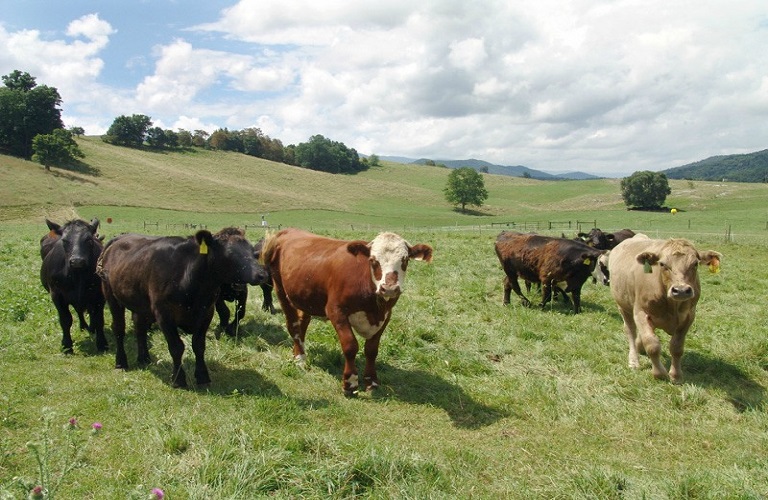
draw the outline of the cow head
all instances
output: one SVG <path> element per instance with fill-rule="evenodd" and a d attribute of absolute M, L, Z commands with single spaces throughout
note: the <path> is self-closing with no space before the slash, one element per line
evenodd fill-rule
<path fill-rule="evenodd" d="M 579 232 L 577 236 L 582 239 L 584 243 L 595 248 L 601 249 L 605 249 L 609 248 L 609 242 L 608 235 L 598 228 L 594 228 L 588 233 Z"/>
<path fill-rule="evenodd" d="M 255 249 L 246 238 L 243 230 L 229 227 L 213 234 L 206 230 L 197 231 L 195 238 L 198 244 L 200 254 L 213 254 L 218 272 L 218 277 L 222 283 L 233 284 L 245 284 L 258 285 L 266 282 L 268 278 L 267 271 L 258 261 Z"/>
<path fill-rule="evenodd" d="M 430 263 L 432 256 L 432 249 L 429 245 L 423 244 L 411 245 L 396 233 L 381 233 L 369 243 L 361 241 L 353 241 L 348 244 L 348 250 L 355 255 L 361 254 L 368 257 L 372 280 L 378 295 L 386 300 L 398 297 L 402 290 L 406 271 L 409 260 L 423 260 Z"/>
<path fill-rule="evenodd" d="M 650 251 L 641 253 L 637 256 L 637 262 L 644 266 L 647 272 L 660 272 L 660 278 L 666 290 L 668 298 L 679 301 L 689 300 L 695 297 L 699 290 L 698 267 L 701 263 L 718 266 L 722 255 L 714 251 L 698 252 L 692 244 L 686 240 L 680 239 L 670 239 L 665 242 L 661 249 L 657 252 Z"/>
<path fill-rule="evenodd" d="M 50 231 L 44 239 L 55 242 L 59 242 L 63 247 L 66 258 L 66 265 L 73 270 L 79 270 L 93 267 L 101 248 L 101 242 L 97 234 L 99 220 L 95 217 L 90 223 L 80 220 L 69 221 L 62 226 L 46 219 L 46 223 Z"/>
<path fill-rule="evenodd" d="M 608 266 L 608 262 L 610 251 L 606 251 L 598 257 L 596 266 L 592 273 L 595 280 L 607 286 L 610 284 L 610 280 Z"/>

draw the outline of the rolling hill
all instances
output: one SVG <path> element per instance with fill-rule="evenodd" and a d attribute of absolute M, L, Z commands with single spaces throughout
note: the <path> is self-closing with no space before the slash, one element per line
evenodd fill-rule
<path fill-rule="evenodd" d="M 526 177 L 541 180 L 582 180 L 599 179 L 601 177 L 581 172 L 572 172 L 560 174 L 553 174 L 520 165 L 511 166 L 494 164 L 483 160 L 473 159 L 465 160 L 436 160 L 435 162 L 446 166 L 450 168 L 456 168 L 469 167 L 474 169 L 492 174 L 519 177 Z M 405 157 L 393 156 L 384 156 L 380 159 L 401 163 L 422 165 L 431 164 L 429 159 L 414 159 Z"/>
<path fill-rule="evenodd" d="M 715 156 L 685 165 L 662 171 L 670 179 L 682 179 L 716 181 L 747 182 L 768 182 L 768 149 L 752 153 Z"/>

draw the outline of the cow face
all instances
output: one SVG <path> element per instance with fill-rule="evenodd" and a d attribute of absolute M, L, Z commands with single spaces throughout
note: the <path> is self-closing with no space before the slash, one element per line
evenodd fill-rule
<path fill-rule="evenodd" d="M 408 263 L 411 259 L 431 262 L 432 249 L 429 245 L 419 244 L 412 246 L 396 233 L 381 233 L 372 241 L 366 245 L 362 245 L 357 242 L 352 242 L 348 247 L 350 252 L 355 254 L 360 253 L 368 257 L 372 279 L 377 295 L 387 300 L 398 297 L 402 290 Z"/>
<path fill-rule="evenodd" d="M 671 239 L 666 242 L 659 252 L 643 252 L 637 256 L 637 262 L 644 266 L 647 272 L 659 272 L 661 281 L 665 289 L 667 298 L 678 301 L 685 301 L 694 298 L 699 291 L 698 266 L 702 264 L 719 265 L 719 260 L 722 256 L 718 252 L 708 251 L 700 254 L 689 241 L 678 239 Z"/>
<path fill-rule="evenodd" d="M 608 236 L 604 232 L 597 228 L 592 228 L 589 233 L 578 233 L 578 237 L 582 239 L 586 244 L 595 248 L 601 249 L 605 249 L 609 248 L 609 241 Z"/>
<path fill-rule="evenodd" d="M 99 223 L 98 219 L 93 219 L 90 224 L 80 220 L 74 220 L 69 222 L 62 226 L 46 220 L 47 225 L 52 232 L 48 235 L 53 239 L 57 238 L 64 250 L 66 264 L 70 270 L 79 270 L 91 268 L 91 264 L 95 264 L 95 247 L 100 246 L 100 242 L 97 236 L 97 231 Z"/>
<path fill-rule="evenodd" d="M 596 266 L 592 273 L 595 280 L 601 283 L 607 287 L 610 283 L 608 265 L 609 253 L 611 252 L 607 251 L 598 257 Z"/>
<path fill-rule="evenodd" d="M 213 235 L 209 232 L 204 230 L 198 232 L 195 236 L 202 253 L 217 249 L 216 254 L 217 266 L 220 271 L 220 278 L 223 283 L 234 284 L 246 284 L 257 285 L 268 282 L 268 275 L 266 270 L 258 261 L 257 252 L 246 238 L 242 230 L 235 228 L 225 228 Z"/>

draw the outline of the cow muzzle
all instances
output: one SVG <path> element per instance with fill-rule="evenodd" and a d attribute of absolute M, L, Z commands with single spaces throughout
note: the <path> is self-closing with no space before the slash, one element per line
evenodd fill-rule
<path fill-rule="evenodd" d="M 676 300 L 682 301 L 691 299 L 694 295 L 694 291 L 692 286 L 688 285 L 672 285 L 668 291 L 668 295 L 671 299 Z"/>
<path fill-rule="evenodd" d="M 86 259 L 79 257 L 72 257 L 69 261 L 70 266 L 75 269 L 81 269 L 85 267 L 87 262 Z"/>
<path fill-rule="evenodd" d="M 400 296 L 401 290 L 399 284 L 391 285 L 385 284 L 381 284 L 377 289 L 377 294 L 387 300 Z"/>

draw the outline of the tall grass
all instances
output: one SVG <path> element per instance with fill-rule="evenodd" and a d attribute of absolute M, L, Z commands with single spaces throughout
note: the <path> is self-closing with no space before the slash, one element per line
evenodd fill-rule
<path fill-rule="evenodd" d="M 42 197 L 3 205 L 0 229 L 0 497 L 23 498 L 40 479 L 39 468 L 27 442 L 49 443 L 49 476 L 59 481 L 59 498 L 147 498 L 152 488 L 162 488 L 170 498 L 665 498 L 768 498 L 768 419 L 766 415 L 768 353 L 763 314 L 768 275 L 765 266 L 764 206 L 756 200 L 765 193 L 763 186 L 729 185 L 730 195 L 720 197 L 721 186 L 701 182 L 671 198 L 683 210 L 676 215 L 629 212 L 615 204 L 593 209 L 591 200 L 615 197 L 611 180 L 556 184 L 486 176 L 492 199 L 497 215 L 460 215 L 449 210 L 432 224 L 420 214 L 438 212 L 442 171 L 403 167 L 427 196 L 406 200 L 394 189 L 359 195 L 357 210 L 328 208 L 357 184 L 408 184 L 396 165 L 352 177 L 317 178 L 316 200 L 303 207 L 284 185 L 285 205 L 269 217 L 338 237 L 371 238 L 381 226 L 398 231 L 412 243 L 430 243 L 435 250 L 433 263 L 409 265 L 406 288 L 383 338 L 379 358 L 380 390 L 344 399 L 340 384 L 342 358 L 335 332 L 328 322 L 313 320 L 307 336 L 308 368 L 295 366 L 281 314 L 272 316 L 259 309 L 261 298 L 254 287 L 237 337 L 216 339 L 211 328 L 206 356 L 213 381 L 208 389 L 175 390 L 169 386 L 171 362 L 162 333 L 151 332 L 151 366 L 115 372 L 113 351 L 101 356 L 86 332 L 74 332 L 75 355 L 60 354 L 60 331 L 54 309 L 39 282 L 39 239 L 45 231 L 42 214 L 101 218 L 106 237 L 128 230 L 157 233 L 193 231 L 182 224 L 241 225 L 259 213 L 239 209 L 242 193 L 220 200 L 192 181 L 183 183 L 188 195 L 147 182 L 134 199 L 109 183 L 86 187 L 76 176 L 55 178 L 56 189 L 70 185 L 72 201 L 47 205 Z M 679 386 L 653 380 L 647 358 L 636 372 L 626 367 L 627 349 L 620 318 L 607 288 L 586 283 L 582 296 L 583 314 L 575 315 L 559 301 L 543 310 L 523 308 L 518 301 L 502 307 L 502 272 L 493 252 L 493 239 L 502 228 L 489 222 L 519 219 L 597 219 L 602 226 L 638 228 L 654 236 L 688 235 L 701 247 L 724 253 L 721 274 L 701 273 L 703 294 L 683 359 L 685 383 Z M 67 422 L 75 416 L 84 431 L 91 422 L 101 422 L 102 430 L 73 454 Z M 724 241 L 722 212 L 749 229 L 751 239 Z M 115 157 L 116 172 L 139 167 L 151 153 L 132 152 L 134 159 Z M 211 152 L 215 162 L 208 168 L 229 172 L 233 167 Z M 126 347 L 133 367 L 136 354 L 130 333 Z M 113 173 L 116 184 L 128 184 L 129 175 Z M 191 374 L 193 357 L 188 348 L 183 361 Z M 85 146 L 100 152 L 102 145 L 85 141 Z M 107 165 L 99 163 L 100 176 L 107 177 Z M 702 230 L 705 221 L 718 230 Z"/>

